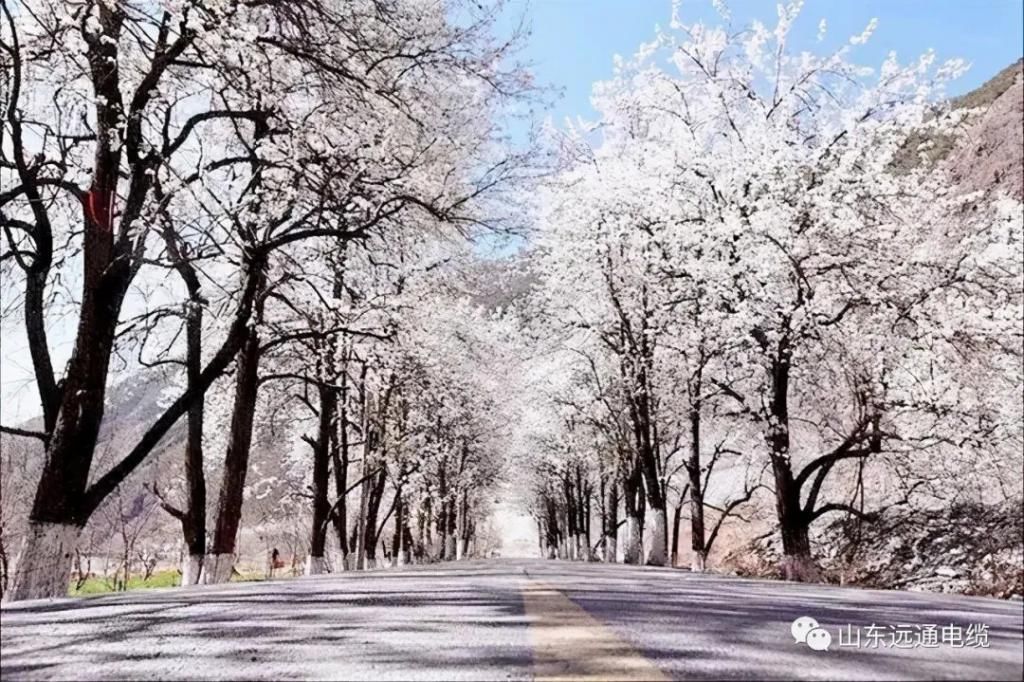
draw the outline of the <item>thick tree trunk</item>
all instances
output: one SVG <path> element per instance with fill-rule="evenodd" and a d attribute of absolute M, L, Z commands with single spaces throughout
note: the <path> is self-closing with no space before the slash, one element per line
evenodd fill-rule
<path fill-rule="evenodd" d="M 559 534 L 558 515 L 557 507 L 554 500 L 550 496 L 545 496 L 545 507 L 544 538 L 543 540 L 544 546 L 545 557 L 549 559 L 555 559 L 558 555 Z"/>
<path fill-rule="evenodd" d="M 652 507 L 654 522 L 651 532 L 651 546 L 648 552 L 646 560 L 646 565 L 659 566 L 665 566 L 667 563 L 667 531 L 668 527 L 667 516 L 667 511 L 664 506 L 659 507 Z"/>
<path fill-rule="evenodd" d="M 182 519 L 182 528 L 188 555 L 187 566 L 182 569 L 182 585 L 199 584 L 206 547 L 206 485 L 204 468 L 203 437 L 205 404 L 202 396 L 190 406 L 187 415 L 187 439 L 185 453 L 185 469 L 188 492 L 187 506 Z M 189 389 L 198 386 L 200 379 L 202 356 L 201 340 L 202 330 L 202 299 L 190 301 L 191 305 L 187 322 L 187 372 Z"/>
<path fill-rule="evenodd" d="M 639 467 L 635 465 L 634 470 L 624 482 L 624 490 L 626 525 L 626 534 L 623 561 L 627 564 L 637 564 L 641 563 L 643 526 L 643 487 Z"/>
<path fill-rule="evenodd" d="M 371 568 L 376 567 L 377 563 L 376 549 L 378 528 L 377 526 L 380 506 L 383 496 L 386 480 L 386 470 L 382 467 L 378 473 L 371 479 L 372 485 L 369 489 L 369 497 L 367 503 L 364 530 L 365 535 L 364 542 L 367 565 Z"/>
<path fill-rule="evenodd" d="M 414 562 L 415 554 L 414 542 L 408 519 L 408 512 L 404 518 L 402 528 L 403 533 L 402 545 L 400 555 L 400 562 L 403 564 L 410 564 Z"/>
<path fill-rule="evenodd" d="M 805 582 L 815 582 L 821 580 L 820 571 L 812 557 L 809 536 L 809 529 L 806 516 L 800 506 L 799 492 L 795 485 L 787 460 L 779 462 L 775 467 L 776 501 L 783 546 L 783 555 L 781 569 L 786 580 Z"/>
<path fill-rule="evenodd" d="M 473 525 L 467 518 L 463 531 L 463 535 L 461 540 L 460 553 L 459 559 L 468 559 L 470 554 L 471 541 L 473 537 Z"/>
<path fill-rule="evenodd" d="M 327 573 L 327 566 L 326 561 L 323 555 L 317 556 L 310 554 L 307 558 L 304 572 L 306 576 L 313 575 L 318 575 Z"/>
<path fill-rule="evenodd" d="M 214 559 L 215 568 L 208 567 L 205 583 L 225 582 L 230 579 L 231 565 L 225 570 L 224 566 L 235 553 L 237 534 L 241 518 L 245 483 L 248 468 L 258 387 L 258 371 L 260 356 L 260 340 L 255 324 L 249 328 L 247 338 L 237 360 L 235 393 L 230 431 L 221 484 L 213 544 L 211 549 Z"/>
<path fill-rule="evenodd" d="M 15 576 L 12 586 L 5 596 L 8 601 L 66 596 L 69 588 L 72 562 L 82 528 L 77 525 L 30 521 L 15 569 Z"/>
<path fill-rule="evenodd" d="M 218 584 L 230 582 L 231 577 L 233 573 L 235 556 L 233 552 L 226 554 L 211 554 L 206 557 L 204 563 L 204 570 L 202 576 L 202 582 L 205 584 Z"/>
<path fill-rule="evenodd" d="M 85 499 L 89 473 L 104 412 L 106 384 L 115 328 L 128 279 L 127 265 L 109 264 L 107 255 L 99 255 L 86 248 L 86 276 L 75 347 L 62 385 L 60 406 L 46 452 L 43 469 L 29 517 L 30 530 L 15 569 L 14 585 L 6 597 L 12 600 L 66 596 L 74 551 L 67 543 L 76 539 L 91 513 Z M 66 528 L 79 528 L 74 533 Z M 96 272 L 97 267 L 108 271 Z"/>
<path fill-rule="evenodd" d="M 784 556 L 782 560 L 782 570 L 786 580 L 805 582 L 816 582 L 821 580 L 820 570 L 811 555 L 809 536 L 807 525 L 782 529 Z"/>
<path fill-rule="evenodd" d="M 202 571 L 205 555 L 201 554 L 187 554 L 182 560 L 181 569 L 182 576 L 180 585 L 185 586 L 200 584 L 202 576 Z"/>
<path fill-rule="evenodd" d="M 316 439 L 312 441 L 313 457 L 313 503 L 310 545 L 310 560 L 307 565 L 307 574 L 311 574 L 309 570 L 323 569 L 326 543 L 326 535 L 330 505 L 328 498 L 329 470 L 331 451 L 331 438 L 333 430 L 336 405 L 336 395 L 334 389 L 328 386 L 320 386 L 319 391 L 320 412 Z"/>
<path fill-rule="evenodd" d="M 777 512 L 783 543 L 782 571 L 786 580 L 813 582 L 820 580 L 820 573 L 811 555 L 809 536 L 809 521 L 801 505 L 801 491 L 793 476 L 790 458 L 790 435 L 788 411 L 788 391 L 791 353 L 787 337 L 783 336 L 779 343 L 777 355 L 773 362 L 772 373 L 772 396 L 769 407 L 774 423 L 767 436 L 775 486 Z"/>
<path fill-rule="evenodd" d="M 686 467 L 689 479 L 690 510 L 691 524 L 691 547 L 693 554 L 691 569 L 697 571 L 703 571 L 707 552 L 705 541 L 704 495 L 702 479 L 700 443 L 701 439 L 701 420 L 699 403 L 690 413 L 690 455 Z"/>

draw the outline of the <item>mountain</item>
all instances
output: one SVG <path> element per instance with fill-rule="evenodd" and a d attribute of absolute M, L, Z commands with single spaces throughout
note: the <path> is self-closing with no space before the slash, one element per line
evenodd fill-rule
<path fill-rule="evenodd" d="M 968 191 L 987 191 L 1000 190 L 1019 200 L 1024 200 L 1024 129 L 1024 58 L 1009 66 L 979 88 L 953 100 L 954 106 L 980 110 L 980 117 L 967 131 L 945 161 L 958 187 Z"/>

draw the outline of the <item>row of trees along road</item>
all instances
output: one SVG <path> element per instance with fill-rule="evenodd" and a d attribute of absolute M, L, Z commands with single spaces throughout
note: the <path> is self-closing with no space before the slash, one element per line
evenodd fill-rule
<path fill-rule="evenodd" d="M 935 149 L 963 132 L 972 112 L 950 110 L 942 87 L 965 68 L 959 60 L 937 65 L 931 52 L 904 66 L 892 54 L 877 70 L 856 65 L 851 56 L 871 35 L 875 23 L 824 55 L 788 49 L 800 2 L 780 7 L 777 26 L 735 27 L 722 7 L 721 26 L 687 25 L 676 19 L 592 91 L 597 120 L 551 134 L 564 163 L 535 205 L 538 233 L 525 263 L 539 282 L 525 308 L 524 330 L 534 339 L 529 389 L 545 408 L 531 411 L 522 447 L 535 463 L 531 505 L 548 555 L 616 560 L 618 528 L 626 524 L 624 561 L 665 565 L 670 533 L 676 548 L 683 508 L 688 508 L 694 569 L 701 570 L 726 518 L 773 504 L 788 578 L 814 578 L 810 530 L 818 521 L 844 514 L 868 519 L 894 504 L 940 504 L 959 495 L 994 502 L 998 489 L 1019 495 L 1021 463 L 1022 211 L 1019 197 L 959 193 Z M 644 518 L 650 528 L 647 554 L 641 557 Z M 591 514 L 599 514 L 602 532 L 591 535 Z"/>
<path fill-rule="evenodd" d="M 4 322 L 22 325 L 43 413 L 38 427 L 4 426 L 5 435 L 38 439 L 45 453 L 26 533 L 7 599 L 63 596 L 81 529 L 118 487 L 144 464 L 179 419 L 187 423 L 182 489 L 152 486 L 180 524 L 189 555 L 184 582 L 229 580 L 259 402 L 291 397 L 280 410 L 308 445 L 305 466 L 313 471 L 310 573 L 323 570 L 324 535 L 333 527 L 344 550 L 372 563 L 382 521 L 384 485 L 391 484 L 399 554 L 425 546 L 411 535 L 434 523 L 447 557 L 471 539 L 483 487 L 497 475 L 489 449 L 488 397 L 457 372 L 424 355 L 420 339 L 444 329 L 440 308 L 422 297 L 444 290 L 443 282 L 425 282 L 440 265 L 465 256 L 459 237 L 506 226 L 501 200 L 523 174 L 522 159 L 504 149 L 497 122 L 502 112 L 531 93 L 529 79 L 510 59 L 516 40 L 496 42 L 491 28 L 499 8 L 467 3 L 191 0 L 148 3 L 31 1 L 3 4 L 0 52 L 3 91 L 2 192 Z M 168 371 L 177 387 L 134 442 L 101 471 L 95 461 L 114 366 L 119 371 Z M 355 485 L 367 490 L 354 537 L 346 536 L 345 491 Z M 72 347 L 65 367 L 55 359 L 50 331 L 65 315 L 76 322 L 60 343 Z M 219 493 L 209 496 L 204 472 L 210 458 L 223 459 Z M 204 397 L 219 386 L 218 419 L 208 418 Z M 215 504 L 212 528 L 207 528 L 207 509 Z M 415 316 L 426 305 L 439 315 Z"/>
<path fill-rule="evenodd" d="M 872 70 L 853 61 L 875 27 L 836 43 L 821 24 L 822 54 L 789 49 L 799 3 L 781 6 L 777 26 L 734 27 L 722 2 L 720 27 L 673 22 L 593 89 L 596 121 L 548 127 L 537 148 L 514 151 L 505 138 L 510 116 L 528 110 L 539 94 L 513 56 L 518 38 L 493 38 L 501 6 L 405 0 L 171 1 L 146 4 L 35 0 L 2 4 L 3 127 L 0 155 L 4 329 L 24 334 L 43 417 L 3 427 L 4 436 L 41 449 L 39 475 L 5 457 L 1 463 L 34 485 L 21 551 L 5 599 L 64 595 L 83 527 L 135 485 L 181 526 L 183 583 L 229 581 L 238 556 L 244 509 L 301 524 L 307 573 L 464 556 L 483 540 L 495 495 L 518 485 L 545 555 L 674 566 L 683 519 L 688 520 L 693 569 L 702 570 L 734 519 L 770 518 L 780 532 L 787 578 L 814 579 L 813 529 L 841 515 L 870 519 L 893 505 L 935 505 L 1019 489 L 1024 421 L 1021 400 L 1022 198 L 957 190 L 943 156 L 976 114 L 948 106 L 943 88 L 965 68 L 927 55 L 907 65 L 892 56 Z M 117 397 L 147 376 L 164 385 L 159 409 L 112 435 Z M 486 263 L 467 237 L 511 231 L 522 222 L 534 228 L 515 257 Z M 9 514 L 5 504 L 0 553 L 5 565 Z"/>

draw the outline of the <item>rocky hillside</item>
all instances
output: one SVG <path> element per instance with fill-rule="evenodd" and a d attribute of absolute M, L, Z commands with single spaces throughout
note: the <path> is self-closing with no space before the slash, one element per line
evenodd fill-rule
<path fill-rule="evenodd" d="M 955 106 L 979 110 L 978 118 L 969 128 L 945 161 L 958 186 L 968 191 L 1001 191 L 1018 199 L 1024 199 L 1024 99 L 1024 60 L 1018 60 L 978 89 L 954 100 Z"/>
<path fill-rule="evenodd" d="M 1002 505 L 962 504 L 935 510 L 894 509 L 873 522 L 859 522 L 855 519 L 840 519 L 827 526 L 817 538 L 817 557 L 827 580 L 835 583 L 877 588 L 896 588 L 917 591 L 950 592 L 1010 598 L 1024 597 L 1024 519 L 1019 501 Z M 757 539 L 747 547 L 730 555 L 725 562 L 738 574 L 777 578 L 782 544 L 775 533 Z"/>

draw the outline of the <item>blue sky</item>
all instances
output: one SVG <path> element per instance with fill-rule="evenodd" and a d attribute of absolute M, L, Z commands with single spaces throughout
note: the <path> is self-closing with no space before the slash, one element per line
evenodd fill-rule
<path fill-rule="evenodd" d="M 1022 55 L 1024 0 L 807 0 L 794 30 L 799 49 L 828 49 L 861 32 L 873 16 L 879 18 L 879 27 L 869 42 L 852 53 L 857 62 L 877 67 L 891 49 L 896 51 L 901 61 L 909 61 L 933 47 L 939 60 L 960 57 L 972 64 L 970 71 L 950 89 L 953 95 L 975 88 Z M 510 27 L 513 17 L 524 14 L 533 31 L 521 57 L 532 64 L 539 83 L 562 88 L 562 94 L 549 113 L 559 125 L 566 116 L 592 117 L 589 99 L 592 84 L 611 75 L 613 54 L 632 55 L 640 43 L 651 39 L 656 23 L 668 27 L 672 0 L 510 0 L 506 18 Z M 745 25 L 755 18 L 773 26 L 777 15 L 775 0 L 734 0 L 729 3 L 734 27 Z M 695 19 L 714 24 L 721 21 L 708 0 L 683 0 L 680 15 L 686 24 Z M 828 21 L 828 38 L 816 48 L 817 25 L 822 17 Z"/>

